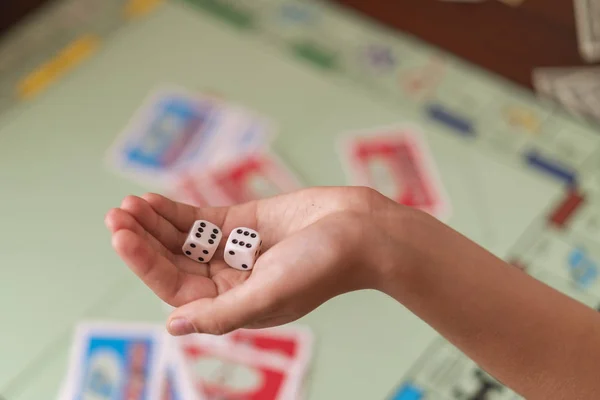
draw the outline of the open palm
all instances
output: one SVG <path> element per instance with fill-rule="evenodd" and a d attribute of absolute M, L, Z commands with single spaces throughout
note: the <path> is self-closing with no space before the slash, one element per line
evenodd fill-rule
<path fill-rule="evenodd" d="M 174 311 L 171 320 L 178 318 L 180 326 L 170 331 L 175 334 L 191 329 L 181 329 L 181 322 L 191 322 L 194 331 L 221 334 L 242 327 L 265 327 L 292 321 L 309 312 L 330 298 L 344 292 L 370 286 L 370 277 L 359 274 L 356 265 L 365 262 L 356 245 L 364 242 L 365 232 L 373 230 L 369 240 L 375 240 L 376 229 L 368 229 L 373 225 L 367 217 L 372 211 L 373 199 L 378 197 L 370 191 L 356 188 L 314 188 L 230 207 L 200 208 L 176 202 L 157 194 L 147 194 L 141 197 L 129 196 L 124 199 L 120 207 L 109 210 L 104 221 L 112 234 L 112 244 L 115 250 L 134 273 L 165 302 L 180 309 Z M 240 271 L 229 267 L 223 260 L 224 239 L 209 264 L 200 264 L 183 255 L 181 249 L 191 225 L 198 219 L 207 220 L 221 227 L 225 239 L 235 227 L 243 226 L 256 229 L 263 239 L 263 252 L 252 271 Z"/>

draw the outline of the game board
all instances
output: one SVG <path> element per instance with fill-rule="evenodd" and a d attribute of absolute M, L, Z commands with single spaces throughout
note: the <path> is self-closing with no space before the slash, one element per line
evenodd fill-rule
<path fill-rule="evenodd" d="M 274 148 L 298 173 L 305 185 L 345 185 L 344 173 L 334 150 L 339 133 L 409 122 L 419 126 L 425 134 L 453 208 L 448 224 L 521 269 L 592 307 L 600 306 L 600 284 L 596 277 L 600 250 L 600 137 L 598 127 L 569 118 L 551 104 L 539 101 L 530 93 L 406 35 L 394 32 L 336 6 L 316 1 L 256 0 L 104 0 L 69 0 L 47 6 L 0 43 L 0 181 L 2 185 L 1 278 L 0 395 L 9 400 L 54 398 L 64 373 L 73 324 L 84 317 L 164 322 L 162 303 L 129 272 L 113 252 L 103 224 L 104 213 L 127 195 L 148 190 L 107 172 L 102 163 L 105 152 L 145 96 L 158 85 L 171 82 L 194 90 L 214 92 L 272 117 L 280 127 Z M 468 399 L 483 386 L 496 388 L 470 361 L 416 317 L 379 293 L 361 292 L 337 298 L 299 321 L 313 328 L 317 341 L 307 399 Z M 506 389 L 499 398 L 517 398 Z"/>

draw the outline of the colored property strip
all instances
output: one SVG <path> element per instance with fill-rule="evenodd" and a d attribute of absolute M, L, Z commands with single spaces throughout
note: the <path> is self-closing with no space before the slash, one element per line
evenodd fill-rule
<path fill-rule="evenodd" d="M 526 152 L 524 156 L 527 164 L 531 167 L 558 180 L 563 182 L 567 187 L 575 187 L 577 183 L 577 175 L 576 171 L 561 163 L 557 160 L 542 154 L 534 149 L 530 151 Z"/>
<path fill-rule="evenodd" d="M 550 214 L 549 221 L 554 227 L 563 228 L 569 222 L 579 208 L 584 204 L 585 196 L 575 190 L 569 190 L 556 209 Z"/>
<path fill-rule="evenodd" d="M 129 19 L 136 18 L 142 16 L 151 12 L 162 3 L 165 1 L 163 0 L 129 0 L 127 4 L 124 9 L 125 17 Z"/>
<path fill-rule="evenodd" d="M 29 100 L 37 96 L 96 53 L 101 45 L 102 39 L 99 35 L 89 33 L 74 40 L 67 46 L 58 52 L 55 57 L 40 66 L 19 81 L 16 86 L 16 97 L 20 100 Z M 123 19 L 130 20 L 145 15 L 156 9 L 165 0 L 129 0 L 125 5 L 123 9 Z"/>
<path fill-rule="evenodd" d="M 76 40 L 69 45 L 57 54 L 56 57 L 44 64 L 24 78 L 17 86 L 17 95 L 19 99 L 24 100 L 31 99 L 46 89 L 51 85 L 95 53 L 100 43 L 100 38 L 94 35 L 86 35 Z"/>

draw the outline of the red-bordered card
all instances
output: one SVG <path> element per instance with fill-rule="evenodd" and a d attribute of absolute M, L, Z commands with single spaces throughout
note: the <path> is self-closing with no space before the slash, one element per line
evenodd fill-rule
<path fill-rule="evenodd" d="M 303 186 L 295 173 L 277 156 L 269 151 L 260 153 L 252 153 L 213 169 L 207 175 L 207 185 L 215 190 L 210 190 L 211 202 L 237 204 L 300 190 Z"/>
<path fill-rule="evenodd" d="M 377 190 L 386 196 L 401 204 L 422 210 L 442 219 L 448 218 L 450 213 L 450 204 L 443 186 L 439 178 L 436 166 L 427 146 L 420 133 L 413 127 L 390 127 L 344 136 L 340 142 L 341 157 L 352 185 L 368 186 Z"/>
<path fill-rule="evenodd" d="M 282 358 L 290 362 L 289 366 L 290 374 L 294 376 L 294 380 L 301 388 L 302 384 L 308 373 L 313 355 L 314 340 L 314 336 L 311 330 L 305 326 L 291 325 L 293 326 L 277 327 L 262 329 L 239 329 L 224 337 L 229 340 L 237 346 L 243 346 L 261 352 L 266 352 Z"/>
<path fill-rule="evenodd" d="M 192 377 L 199 392 L 211 399 L 224 398 L 232 400 L 293 400 L 298 398 L 301 386 L 300 376 L 296 373 L 292 363 L 276 354 L 238 345 L 231 341 L 225 340 L 216 340 L 205 335 L 192 335 L 179 338 L 179 342 L 185 356 L 187 366 L 192 373 Z"/>
<path fill-rule="evenodd" d="M 173 200 L 193 205 L 197 207 L 211 207 L 226 206 L 231 204 L 230 199 L 225 199 L 222 195 L 218 198 L 211 194 L 212 188 L 206 174 L 196 174 L 191 170 L 182 174 L 174 180 L 171 186 L 166 189 L 166 195 Z"/>

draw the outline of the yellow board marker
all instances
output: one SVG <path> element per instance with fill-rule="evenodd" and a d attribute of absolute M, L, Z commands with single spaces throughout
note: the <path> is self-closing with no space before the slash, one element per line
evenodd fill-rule
<path fill-rule="evenodd" d="M 510 124 L 514 126 L 520 127 L 534 134 L 538 132 L 540 127 L 540 121 L 538 117 L 534 111 L 524 108 L 512 106 L 504 109 L 504 114 Z"/>
<path fill-rule="evenodd" d="M 22 80 L 18 85 L 17 90 L 18 94 L 21 99 L 29 99 L 40 93 L 53 83 L 59 79 L 76 66 L 89 57 L 96 51 L 99 46 L 100 40 L 97 36 L 87 35 L 76 40 L 57 54 L 56 57 L 41 66 Z"/>
<path fill-rule="evenodd" d="M 127 18 L 134 18 L 148 13 L 158 6 L 164 0 L 130 0 L 125 7 L 125 14 Z"/>
<path fill-rule="evenodd" d="M 56 79 L 56 75 L 51 62 L 43 65 L 35 71 L 30 74 L 19 83 L 17 91 L 19 96 L 22 100 L 34 97 L 34 96 L 42 91 Z"/>

